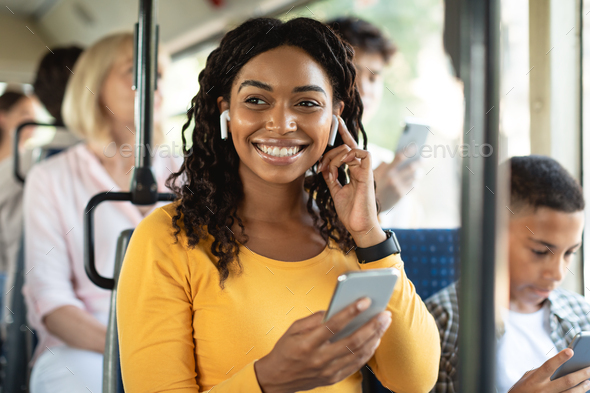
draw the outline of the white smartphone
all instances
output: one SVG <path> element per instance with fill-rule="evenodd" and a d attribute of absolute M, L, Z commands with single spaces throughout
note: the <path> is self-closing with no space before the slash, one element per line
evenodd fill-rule
<path fill-rule="evenodd" d="M 574 352 L 573 357 L 559 367 L 555 372 L 550 379 L 553 380 L 590 366 L 590 332 L 580 332 L 573 339 L 569 346 Z"/>
<path fill-rule="evenodd" d="M 403 163 L 405 164 L 419 159 L 422 149 L 426 142 L 429 132 L 429 126 L 423 120 L 412 117 L 407 117 L 405 120 L 405 126 L 401 136 L 399 138 L 396 150 L 396 154 L 404 154 L 409 158 Z"/>
<path fill-rule="evenodd" d="M 351 304 L 365 297 L 371 298 L 371 304 L 369 308 L 358 315 L 342 330 L 334 334 L 330 341 L 335 342 L 350 335 L 382 311 L 384 311 L 392 295 L 395 286 L 400 275 L 399 270 L 394 268 L 386 268 L 361 271 L 354 271 L 343 274 L 338 277 L 338 282 L 326 314 L 324 318 L 324 323 L 340 311 Z"/>

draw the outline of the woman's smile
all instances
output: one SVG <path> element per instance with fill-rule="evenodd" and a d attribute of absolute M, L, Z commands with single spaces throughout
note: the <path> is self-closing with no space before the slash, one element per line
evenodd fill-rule
<path fill-rule="evenodd" d="M 309 145 L 310 144 L 298 139 L 288 139 L 266 138 L 264 139 L 257 139 L 252 142 L 253 147 L 260 157 L 266 162 L 273 165 L 288 165 L 298 160 Z"/>

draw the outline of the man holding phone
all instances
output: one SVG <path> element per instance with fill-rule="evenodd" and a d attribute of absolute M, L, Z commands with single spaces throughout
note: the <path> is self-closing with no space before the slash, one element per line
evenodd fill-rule
<path fill-rule="evenodd" d="M 509 233 L 509 253 L 510 297 L 509 308 L 504 316 L 504 330 L 497 343 L 496 366 L 496 386 L 499 393 L 529 393 L 587 392 L 590 388 L 590 366 L 553 381 L 551 377 L 557 369 L 574 355 L 573 351 L 566 348 L 580 331 L 590 331 L 590 306 L 582 296 L 559 288 L 574 253 L 581 247 L 585 205 L 582 189 L 573 177 L 555 160 L 542 156 L 512 157 L 505 165 L 511 165 L 511 191 Z M 459 391 L 457 386 L 459 313 L 457 293 L 460 289 L 458 281 L 425 301 L 426 305 L 435 318 L 439 329 L 442 349 L 438 380 L 433 392 L 439 393 Z"/>

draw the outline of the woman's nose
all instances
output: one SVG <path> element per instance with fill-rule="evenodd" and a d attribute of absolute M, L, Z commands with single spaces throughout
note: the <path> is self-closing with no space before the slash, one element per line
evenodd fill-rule
<path fill-rule="evenodd" d="M 273 132 L 283 135 L 289 132 L 294 132 L 297 128 L 297 126 L 294 118 L 287 113 L 287 111 L 278 109 L 271 112 L 271 117 L 266 123 L 266 129 Z"/>

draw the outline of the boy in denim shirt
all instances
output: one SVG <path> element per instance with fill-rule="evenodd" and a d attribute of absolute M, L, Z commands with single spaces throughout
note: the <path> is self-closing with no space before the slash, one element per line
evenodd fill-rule
<path fill-rule="evenodd" d="M 512 157 L 507 164 L 511 166 L 511 189 L 509 233 L 509 255 L 510 297 L 509 308 L 504 315 L 504 332 L 497 342 L 496 373 L 496 385 L 498 393 L 567 392 L 575 393 L 590 391 L 590 367 L 551 382 L 550 377 L 558 367 L 573 356 L 573 351 L 567 347 L 577 333 L 590 330 L 590 306 L 581 295 L 558 288 L 566 274 L 573 274 L 568 267 L 575 252 L 581 247 L 585 205 L 582 189 L 573 177 L 555 160 L 542 156 Z M 435 318 L 440 332 L 442 352 L 438 380 L 433 392 L 457 393 L 458 341 L 459 319 L 458 301 L 459 281 L 426 300 L 426 305 Z"/>

